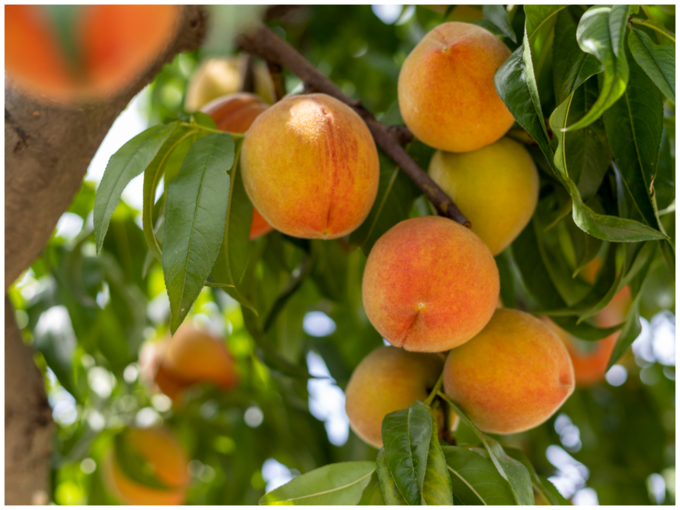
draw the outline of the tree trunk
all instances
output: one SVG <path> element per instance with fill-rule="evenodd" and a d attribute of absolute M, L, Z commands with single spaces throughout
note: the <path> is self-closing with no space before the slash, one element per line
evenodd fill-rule
<path fill-rule="evenodd" d="M 137 93 L 154 78 L 157 73 L 180 52 L 193 50 L 200 46 L 206 27 L 206 12 L 198 6 L 184 6 L 174 36 L 149 69 L 123 92 L 106 102 L 69 106 L 35 98 L 24 94 L 6 78 L 5 132 L 5 290 L 33 263 L 48 242 L 60 217 L 67 209 L 79 189 L 90 162 L 115 119 Z M 6 296 L 5 315 L 5 503 L 10 504 L 48 503 L 49 464 L 53 427 L 50 408 L 45 394 L 43 377 L 33 361 L 32 350 L 24 344 L 14 318 L 14 312 Z"/>
<path fill-rule="evenodd" d="M 5 300 L 5 504 L 13 504 L 48 503 L 47 492 L 53 424 L 51 417 L 51 410 L 47 400 L 42 375 L 34 363 L 32 349 L 24 344 L 14 317 L 14 311 L 7 296 Z"/>

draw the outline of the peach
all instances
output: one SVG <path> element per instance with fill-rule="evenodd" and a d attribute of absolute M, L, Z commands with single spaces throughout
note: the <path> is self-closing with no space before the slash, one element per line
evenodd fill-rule
<path fill-rule="evenodd" d="M 409 352 L 390 346 L 383 346 L 376 349 L 363 359 L 354 371 L 346 388 L 346 410 L 352 430 L 364 441 L 377 448 L 383 447 L 381 434 L 383 418 L 388 414 L 408 407 L 417 400 L 425 401 L 430 390 L 434 387 L 443 367 L 443 360 L 435 354 Z"/>
<path fill-rule="evenodd" d="M 268 109 L 255 120 L 246 135 L 241 154 L 241 164 L 245 189 L 253 204 L 267 221 L 276 229 L 293 237 L 331 239 L 341 237 L 356 229 L 368 215 L 377 194 L 379 171 L 377 149 L 367 126 L 353 109 L 324 93 L 297 96 L 288 96 Z"/>
<path fill-rule="evenodd" d="M 574 391 L 574 370 L 568 352 L 558 337 L 540 320 L 522 311 L 509 309 L 498 309 L 484 329 L 474 338 L 465 344 L 449 352 L 444 369 L 443 383 L 446 395 L 457 403 L 479 429 L 489 433 L 508 434 L 525 431 L 537 426 L 546 421 Z"/>
<path fill-rule="evenodd" d="M 218 129 L 233 133 L 245 133 L 250 127 L 256 117 L 267 109 L 268 105 L 259 97 L 253 94 L 245 93 L 235 93 L 215 99 L 203 107 L 202 111 L 210 116 L 215 122 Z M 251 240 L 266 234 L 272 230 L 271 226 L 254 207 L 252 218 L 250 236 Z"/>
<path fill-rule="evenodd" d="M 212 58 L 202 62 L 189 81 L 185 98 L 185 109 L 189 112 L 197 111 L 214 99 L 241 91 L 246 62 L 245 55 L 239 55 L 226 58 Z M 274 86 L 266 66 L 261 62 L 255 62 L 253 69 L 254 79 L 254 92 L 269 104 L 274 103 Z"/>
<path fill-rule="evenodd" d="M 558 335 L 565 345 L 569 353 L 574 367 L 576 385 L 583 387 L 595 385 L 604 379 L 610 358 L 620 334 L 620 330 L 607 337 L 596 342 L 588 342 L 591 348 L 587 350 L 582 347 L 578 340 L 546 317 L 545 322 Z M 606 307 L 594 316 L 594 322 L 601 327 L 612 327 L 624 321 L 631 304 L 630 288 L 627 286 L 618 292 Z"/>
<path fill-rule="evenodd" d="M 539 179 L 536 167 L 528 151 L 520 144 L 508 138 L 501 139 L 476 151 L 461 153 L 437 151 L 430 162 L 429 173 L 432 178 L 455 203 L 472 224 L 472 229 L 487 245 L 494 256 L 501 253 L 521 232 L 530 220 L 537 205 L 539 188 Z"/>
<path fill-rule="evenodd" d="M 106 453 L 103 465 L 103 478 L 108 489 L 123 503 L 133 505 L 180 505 L 184 502 L 186 487 L 189 481 L 187 470 L 188 458 L 183 448 L 175 436 L 170 430 L 158 427 L 147 429 L 129 429 L 125 440 L 130 442 L 130 446 L 139 455 L 147 461 L 158 481 L 167 486 L 166 489 L 147 486 L 130 478 L 121 468 L 115 457 L 115 453 L 113 449 Z"/>
<path fill-rule="evenodd" d="M 209 382 L 223 389 L 230 389 L 236 386 L 238 380 L 234 361 L 227 350 L 224 340 L 216 337 L 189 324 L 183 324 L 168 341 L 161 365 L 176 378 L 189 384 L 204 382 Z"/>
<path fill-rule="evenodd" d="M 411 351 L 442 352 L 464 344 L 482 330 L 492 316 L 498 301 L 500 284 L 498 269 L 489 249 L 473 232 L 449 219 L 435 216 L 425 216 L 402 221 L 384 234 L 375 244 L 368 257 L 363 275 L 362 294 L 364 307 L 369 320 L 380 334 L 391 344 Z"/>
<path fill-rule="evenodd" d="M 398 82 L 398 100 L 403 119 L 414 135 L 426 144 L 438 149 L 453 152 L 465 152 L 475 150 L 494 142 L 503 136 L 514 123 L 514 119 L 496 92 L 494 81 L 495 72 L 511 54 L 508 48 L 494 35 L 485 29 L 476 25 L 458 22 L 447 22 L 439 25 L 424 37 L 407 57 L 400 71 Z"/>

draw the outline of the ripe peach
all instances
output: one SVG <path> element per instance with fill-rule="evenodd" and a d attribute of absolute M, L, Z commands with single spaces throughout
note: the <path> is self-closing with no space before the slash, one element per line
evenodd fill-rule
<path fill-rule="evenodd" d="M 244 55 L 225 58 L 213 58 L 202 62 L 193 75 L 188 85 L 185 100 L 185 109 L 189 112 L 197 111 L 214 99 L 241 91 L 246 62 Z M 266 66 L 261 62 L 255 62 L 253 67 L 254 81 L 254 92 L 269 104 L 274 103 L 274 86 Z"/>
<path fill-rule="evenodd" d="M 268 105 L 257 95 L 245 93 L 235 93 L 215 99 L 203 107 L 202 111 L 210 116 L 215 122 L 218 129 L 233 133 L 244 133 L 249 129 L 255 118 L 267 109 Z M 253 212 L 250 235 L 251 240 L 266 234 L 273 229 L 254 207 Z"/>
<path fill-rule="evenodd" d="M 389 413 L 409 407 L 416 400 L 424 401 L 435 384 L 441 372 L 443 365 L 442 359 L 436 354 L 408 352 L 391 346 L 382 346 L 371 352 L 355 369 L 346 388 L 346 410 L 352 430 L 366 442 L 377 448 L 382 447 L 382 419 Z"/>
<path fill-rule="evenodd" d="M 103 465 L 103 478 L 108 489 L 123 503 L 133 505 L 179 505 L 183 503 L 185 498 L 185 491 L 189 481 L 187 470 L 188 459 L 181 445 L 175 436 L 170 430 L 158 427 L 147 429 L 128 429 L 126 438 L 132 448 L 153 467 L 154 476 L 168 488 L 166 489 L 147 486 L 130 478 L 121 468 L 115 457 L 115 453 L 113 449 L 106 453 Z"/>
<path fill-rule="evenodd" d="M 376 197 L 379 178 L 379 167 L 377 151 L 372 136 L 362 119 L 349 107 L 324 93 L 296 96 L 289 96 L 274 105 L 256 119 L 246 135 L 242 150 L 241 163 L 245 188 L 253 204 L 267 221 L 276 229 L 293 237 L 331 239 L 341 237 L 356 229 L 366 218 Z"/>
<path fill-rule="evenodd" d="M 433 216 L 425 216 L 402 221 L 387 232 L 376 242 L 368 257 L 364 271 L 362 287 L 363 303 L 368 318 L 381 335 L 392 344 L 410 351 L 433 352 L 445 351 L 465 343 L 482 330 L 493 314 L 499 297 L 499 273 L 494 259 L 486 245 L 471 231 L 449 219 Z"/>
<path fill-rule="evenodd" d="M 501 139 L 476 151 L 461 153 L 454 153 L 437 151 L 430 162 L 429 173 L 433 180 L 446 192 L 472 224 L 472 230 L 487 244 L 493 255 L 499 254 L 517 237 L 530 220 L 537 205 L 539 188 L 539 179 L 535 164 L 527 150 L 520 144 L 508 138 Z"/>
<path fill-rule="evenodd" d="M 620 334 L 620 330 L 607 337 L 596 342 L 587 342 L 593 347 L 586 351 L 574 337 L 546 317 L 544 320 L 563 342 L 567 348 L 573 364 L 576 384 L 583 387 L 595 385 L 604 379 L 610 358 Z M 606 307 L 594 316 L 595 323 L 601 327 L 612 327 L 624 321 L 631 303 L 630 287 L 626 286 L 618 292 Z"/>
<path fill-rule="evenodd" d="M 498 309 L 486 327 L 474 338 L 465 344 L 449 352 L 445 365 L 443 381 L 446 394 L 464 410 L 476 426 L 487 433 L 510 434 L 531 429 L 547 420 L 574 391 L 574 371 L 568 352 L 560 340 L 541 320 L 521 311 L 509 309 Z"/>
<path fill-rule="evenodd" d="M 203 382 L 209 382 L 223 389 L 229 389 L 235 387 L 238 381 L 235 365 L 233 360 L 226 348 L 224 341 L 189 324 L 183 324 L 169 340 L 162 361 L 162 366 L 176 378 L 191 384 Z"/>
<path fill-rule="evenodd" d="M 494 81 L 494 73 L 511 54 L 508 48 L 494 35 L 485 29 L 476 25 L 458 22 L 447 22 L 439 25 L 424 37 L 407 57 L 401 69 L 398 82 L 398 100 L 403 119 L 415 136 L 428 145 L 438 149 L 453 152 L 465 152 L 478 149 L 501 138 L 514 123 L 514 119 L 496 92 Z"/>

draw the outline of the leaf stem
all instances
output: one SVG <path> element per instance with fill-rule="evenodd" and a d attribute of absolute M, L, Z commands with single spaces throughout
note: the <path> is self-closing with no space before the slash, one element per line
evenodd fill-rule
<path fill-rule="evenodd" d="M 657 32 L 658 33 L 663 35 L 675 42 L 675 38 L 671 34 L 664 30 L 659 27 L 639 18 L 633 18 L 629 21 L 634 25 L 642 25 L 647 27 Z"/>
<path fill-rule="evenodd" d="M 242 139 L 245 135 L 241 133 L 237 133 L 229 132 L 211 128 L 198 124 L 182 122 L 179 122 L 178 125 L 186 127 L 190 127 L 192 128 L 201 130 L 212 133 L 224 134 L 225 133 L 230 135 L 234 138 Z"/>
<path fill-rule="evenodd" d="M 437 395 L 439 393 L 443 383 L 443 374 L 444 372 L 442 371 L 434 387 L 427 398 L 424 403 L 428 406 L 430 406 L 432 402 Z"/>

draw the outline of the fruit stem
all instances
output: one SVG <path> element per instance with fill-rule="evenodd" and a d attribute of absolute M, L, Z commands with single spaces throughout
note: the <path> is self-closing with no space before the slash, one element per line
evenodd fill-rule
<path fill-rule="evenodd" d="M 424 402 L 427 406 L 430 406 L 434 399 L 437 395 L 442 386 L 443 380 L 443 371 L 442 371 L 434 387 L 427 398 Z"/>

